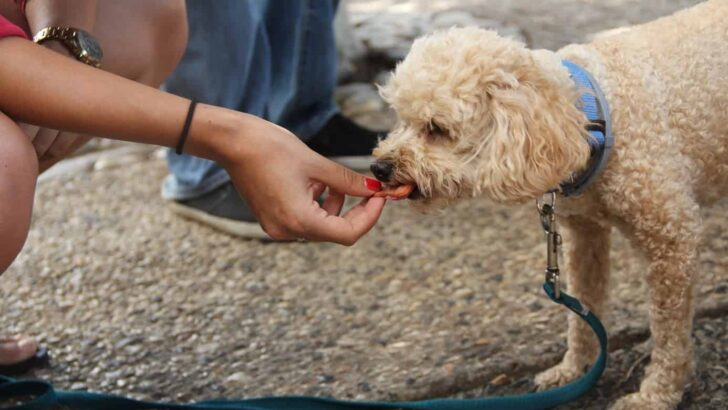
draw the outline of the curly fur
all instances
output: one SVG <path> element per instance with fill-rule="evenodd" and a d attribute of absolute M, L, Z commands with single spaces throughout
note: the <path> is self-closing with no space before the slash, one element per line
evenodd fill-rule
<path fill-rule="evenodd" d="M 728 194 L 728 46 L 728 0 L 713 0 L 644 25 L 622 29 L 583 45 L 570 45 L 556 52 L 532 50 L 489 31 L 472 28 L 455 28 L 417 39 L 406 59 L 400 63 L 381 93 L 398 114 L 399 124 L 375 150 L 375 157 L 395 164 L 392 184 L 416 183 L 423 198 L 415 203 L 423 209 L 441 208 L 458 199 L 484 195 L 498 201 L 513 203 L 534 199 L 585 167 L 590 153 L 584 130 L 586 119 L 576 107 L 578 92 L 560 61 L 567 58 L 585 67 L 598 81 L 611 107 L 615 145 L 604 174 L 580 196 L 559 200 L 558 214 L 569 232 L 568 275 L 570 291 L 598 314 L 603 311 L 609 274 L 609 236 L 613 225 L 622 230 L 650 261 L 646 279 L 651 289 L 651 330 L 654 343 L 652 358 L 639 392 L 624 397 L 612 407 L 622 409 L 671 409 L 679 403 L 693 366 L 690 334 L 699 237 L 701 230 L 699 208 Z M 580 375 L 596 354 L 596 342 L 579 321 L 570 319 L 568 336 L 569 348 L 561 364 L 538 375 L 536 382 L 542 388 L 563 384 Z"/>
<path fill-rule="evenodd" d="M 426 199 L 446 198 L 451 199 L 486 194 L 501 201 L 517 201 L 535 197 L 569 176 L 571 171 L 583 167 L 588 158 L 589 148 L 585 142 L 584 117 L 574 104 L 578 93 L 567 86 L 571 81 L 566 73 L 539 69 L 539 61 L 552 59 L 558 65 L 558 58 L 545 54 L 534 54 L 519 43 L 498 37 L 495 32 L 470 28 L 441 32 L 416 40 L 407 58 L 400 64 L 391 80 L 381 91 L 383 96 L 397 111 L 401 123 L 376 149 L 375 156 L 394 161 L 401 180 L 415 180 Z M 447 132 L 438 134 L 430 132 L 434 123 Z"/>

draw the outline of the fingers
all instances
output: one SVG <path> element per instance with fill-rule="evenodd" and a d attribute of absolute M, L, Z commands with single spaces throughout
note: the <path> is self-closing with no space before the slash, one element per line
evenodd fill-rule
<path fill-rule="evenodd" d="M 41 162 L 50 163 L 54 163 L 68 156 L 83 145 L 90 140 L 90 137 L 80 135 L 73 133 L 63 132 L 22 123 L 17 124 L 30 138 L 36 151 L 37 157 Z"/>
<path fill-rule="evenodd" d="M 263 228 L 274 240 L 308 239 L 306 240 L 333 242 L 348 246 L 352 245 L 372 228 L 379 218 L 386 202 L 385 198 L 364 198 L 360 203 L 349 210 L 343 217 L 338 216 L 345 202 L 345 195 L 332 190 L 322 206 L 314 200 L 309 200 L 308 206 L 298 206 L 296 212 L 279 212 L 278 215 L 289 215 L 275 222 L 262 223 Z"/>
<path fill-rule="evenodd" d="M 91 139 L 90 137 L 80 136 L 76 140 L 72 142 L 70 146 L 66 149 L 64 154 L 57 154 L 61 156 L 52 155 L 49 150 L 44 157 L 39 159 L 39 174 L 43 173 L 57 163 L 61 161 L 65 158 L 69 156 L 79 148 Z"/>
<path fill-rule="evenodd" d="M 323 183 L 313 182 L 311 186 L 312 193 L 312 197 L 315 201 L 318 200 L 326 189 L 326 185 L 322 184 Z"/>
<path fill-rule="evenodd" d="M 11 338 L 3 338 L 0 342 L 0 365 L 10 365 L 22 362 L 33 356 L 37 350 L 37 344 L 33 338 L 18 336 Z"/>
<path fill-rule="evenodd" d="M 305 232 L 305 238 L 313 240 L 334 242 L 348 246 L 352 245 L 372 228 L 380 217 L 386 201 L 382 198 L 364 198 L 362 202 L 351 209 L 342 217 L 330 214 L 325 216 L 319 215 L 311 215 L 303 221 L 303 228 Z"/>
<path fill-rule="evenodd" d="M 42 128 L 38 132 L 35 138 L 32 142 L 36 152 L 38 158 L 42 158 L 54 142 L 59 133 L 57 130 Z"/>
<path fill-rule="evenodd" d="M 333 190 L 329 190 L 329 193 L 322 206 L 322 208 L 326 211 L 328 215 L 338 216 L 342 210 L 345 200 L 345 195 L 342 194 Z"/>
<path fill-rule="evenodd" d="M 49 147 L 44 156 L 50 159 L 61 159 L 66 157 L 71 154 L 72 148 L 80 137 L 79 135 L 74 133 L 60 132 L 50 147 Z"/>
<path fill-rule="evenodd" d="M 352 245 L 372 228 L 379 218 L 386 202 L 384 198 L 372 198 L 373 191 L 364 186 L 369 198 L 364 198 L 361 203 L 349 210 L 343 217 L 339 216 L 345 202 L 346 195 L 330 185 L 329 193 L 323 204 L 319 206 L 317 201 L 326 185 L 314 182 L 309 187 L 305 202 L 301 200 L 295 210 L 290 212 L 276 212 L 278 221 L 263 224 L 264 230 L 273 238 L 277 240 L 287 240 L 298 238 L 316 241 L 334 242 L 348 246 Z M 350 172 L 352 180 L 361 180 L 363 186 L 365 178 L 343 167 L 339 167 L 344 170 Z"/>
<path fill-rule="evenodd" d="M 40 129 L 40 127 L 33 125 L 20 122 L 17 123 L 19 127 L 30 139 L 32 141 L 35 139 L 37 134 Z"/>
<path fill-rule="evenodd" d="M 368 197 L 381 190 L 381 183 L 377 180 L 355 172 L 330 160 L 321 157 L 321 161 L 316 164 L 317 169 L 314 177 L 334 190 L 343 194 L 361 197 Z"/>

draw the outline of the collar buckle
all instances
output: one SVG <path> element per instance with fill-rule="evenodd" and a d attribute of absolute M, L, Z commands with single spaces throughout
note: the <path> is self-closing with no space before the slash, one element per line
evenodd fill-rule
<path fill-rule="evenodd" d="M 607 129 L 606 121 L 603 119 L 597 119 L 595 120 L 590 120 L 590 121 L 585 127 L 587 131 L 593 131 L 600 132 L 606 135 Z"/>

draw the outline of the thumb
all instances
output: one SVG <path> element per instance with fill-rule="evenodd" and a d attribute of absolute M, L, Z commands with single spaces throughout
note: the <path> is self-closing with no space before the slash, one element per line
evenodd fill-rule
<path fill-rule="evenodd" d="M 369 197 L 382 189 L 381 183 L 377 180 L 358 173 L 352 170 L 325 158 L 325 162 L 320 168 L 321 171 L 317 179 L 334 190 L 346 195 L 362 197 Z"/>

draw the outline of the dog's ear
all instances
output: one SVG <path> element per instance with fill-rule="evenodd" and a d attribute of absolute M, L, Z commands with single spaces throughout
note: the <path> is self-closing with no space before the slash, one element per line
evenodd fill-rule
<path fill-rule="evenodd" d="M 572 96 L 560 91 L 551 83 L 544 81 L 539 84 L 517 80 L 519 76 L 501 73 L 499 81 L 489 81 L 485 88 L 486 123 L 483 149 L 478 166 L 483 189 L 495 199 L 510 202 L 517 202 L 537 197 L 557 185 L 585 165 L 590 154 L 584 127 L 584 117 L 574 104 Z"/>

